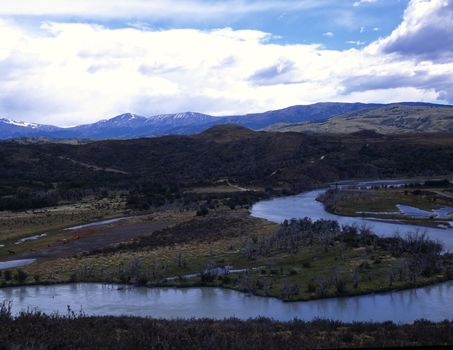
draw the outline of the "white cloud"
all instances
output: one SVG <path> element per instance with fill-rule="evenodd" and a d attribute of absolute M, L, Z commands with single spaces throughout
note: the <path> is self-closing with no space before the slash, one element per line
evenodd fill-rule
<path fill-rule="evenodd" d="M 431 102 L 437 98 L 438 94 L 434 89 L 428 89 L 426 90 L 409 87 L 404 87 L 402 88 L 391 88 L 371 90 L 356 92 L 349 95 L 348 98 L 351 101 L 372 101 L 386 103 L 395 103 L 404 101 L 408 101 L 408 96 L 411 97 L 410 101 L 425 102 Z"/>
<path fill-rule="evenodd" d="M 323 36 L 329 37 L 333 37 L 334 35 L 334 33 L 329 31 L 330 32 L 327 32 L 323 33 Z"/>
<path fill-rule="evenodd" d="M 181 19 L 192 20 L 203 19 L 250 13 L 259 13 L 269 11 L 280 11 L 303 10 L 322 6 L 331 0 L 299 0 L 295 1 L 285 0 L 255 0 L 251 1 L 243 0 L 229 0 L 221 1 L 199 0 L 79 0 L 1 0 L 0 15 L 7 16 L 76 16 L 88 18 L 123 18 L 127 17 L 144 18 L 172 18 L 176 16 L 185 16 Z"/>
<path fill-rule="evenodd" d="M 374 44 L 374 50 L 379 50 L 384 53 L 394 53 L 403 56 L 411 56 L 421 60 L 427 60 L 450 61 L 453 59 L 453 0 L 411 0 L 405 12 L 403 22 L 387 37 Z"/>
<path fill-rule="evenodd" d="M 370 3 L 374 3 L 378 1 L 376 0 L 360 0 L 358 1 L 357 1 L 353 3 L 353 7 L 357 7 L 362 5 L 363 4 Z"/>
<path fill-rule="evenodd" d="M 350 40 L 346 42 L 349 44 L 350 44 L 358 46 L 363 46 L 367 43 L 365 41 L 355 40 Z"/>
<path fill-rule="evenodd" d="M 406 32 L 399 28 L 389 37 L 361 49 L 363 42 L 351 41 L 355 48 L 342 51 L 325 49 L 322 45 L 279 44 L 272 41 L 270 34 L 255 30 L 235 30 L 228 28 L 205 31 L 192 29 L 154 30 L 141 26 L 113 29 L 93 24 L 44 22 L 39 29 L 33 31 L 12 21 L 0 20 L 0 115 L 20 120 L 67 125 L 85 123 L 127 112 L 148 115 L 190 110 L 215 114 L 245 113 L 280 108 L 291 105 L 324 101 L 339 101 L 384 102 L 402 100 L 453 101 L 453 59 L 419 61 L 403 54 L 386 53 L 383 48 L 404 34 L 413 31 L 406 12 L 405 19 Z M 415 12 L 414 4 L 423 5 L 421 9 L 430 7 L 419 0 L 413 0 L 408 8 Z"/>

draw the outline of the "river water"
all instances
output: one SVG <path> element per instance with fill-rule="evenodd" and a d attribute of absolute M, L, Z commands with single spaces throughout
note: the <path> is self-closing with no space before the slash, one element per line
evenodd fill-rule
<path fill-rule="evenodd" d="M 35 259 L 15 259 L 17 260 L 13 260 L 2 262 L 0 262 L 0 270 L 6 269 L 10 269 L 25 266 L 31 264 L 35 261 L 37 260 Z"/>
<path fill-rule="evenodd" d="M 118 285 L 86 284 L 72 284 L 49 286 L 32 286 L 0 289 L 0 299 L 13 301 L 13 311 L 16 315 L 21 310 L 37 308 L 47 313 L 57 312 L 63 315 L 67 314 L 68 306 L 77 313 L 81 310 L 87 315 L 129 315 L 170 319 L 179 318 L 208 318 L 221 319 L 231 317 L 245 319 L 264 316 L 283 321 L 295 319 L 312 320 L 316 318 L 326 318 L 340 320 L 347 322 L 358 321 L 385 321 L 390 320 L 400 323 L 410 323 L 421 318 L 437 321 L 453 318 L 453 281 L 427 287 L 390 293 L 343 298 L 333 298 L 313 301 L 285 303 L 277 299 L 251 296 L 235 291 L 217 288 L 193 288 L 185 289 L 163 288 L 129 287 L 118 290 Z"/>
<path fill-rule="evenodd" d="M 261 201 L 252 206 L 251 211 L 251 215 L 255 217 L 262 218 L 275 222 L 280 223 L 286 219 L 310 217 L 313 220 L 323 219 L 330 220 L 335 220 L 344 225 L 349 225 L 353 224 L 369 226 L 375 233 L 381 236 L 391 236 L 397 233 L 403 236 L 415 232 L 425 232 L 432 239 L 437 240 L 444 245 L 444 251 L 453 251 L 453 228 L 446 229 L 416 226 L 387 221 L 386 222 L 356 217 L 346 217 L 328 213 L 324 208 L 323 204 L 315 200 L 318 196 L 324 193 L 327 189 L 318 189 L 296 195 Z"/>

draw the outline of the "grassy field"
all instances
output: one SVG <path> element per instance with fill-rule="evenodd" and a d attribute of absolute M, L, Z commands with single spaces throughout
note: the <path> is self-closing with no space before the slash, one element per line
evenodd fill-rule
<path fill-rule="evenodd" d="M 14 241 L 6 241 L 6 246 L 0 249 L 0 259 L 38 258 L 52 261 L 57 258 L 84 254 L 90 251 L 103 248 L 111 244 L 115 244 L 133 239 L 139 236 L 149 234 L 162 228 L 180 223 L 194 216 L 194 212 L 182 212 L 171 210 L 148 213 L 143 213 L 138 215 L 125 217 L 120 221 L 102 225 L 83 228 L 76 230 L 55 229 L 46 231 L 47 235 L 36 240 L 32 240 L 26 241 L 20 244 L 15 244 Z M 12 255 L 8 252 L 13 250 L 15 254 Z M 105 217 L 101 219 L 107 219 L 110 217 Z"/>
<path fill-rule="evenodd" d="M 116 194 L 109 197 L 98 199 L 93 196 L 84 198 L 79 202 L 70 204 L 62 204 L 58 206 L 17 212 L 5 211 L 0 211 L 0 243 L 25 237 L 25 236 L 48 231 L 55 230 L 106 218 L 123 215 L 129 212 L 125 206 L 125 198 L 120 194 Z"/>

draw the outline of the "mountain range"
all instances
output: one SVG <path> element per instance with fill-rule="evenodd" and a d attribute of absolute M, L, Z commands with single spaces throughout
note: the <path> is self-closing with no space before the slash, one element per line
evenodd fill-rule
<path fill-rule="evenodd" d="M 152 137 L 172 134 L 181 135 L 187 135 L 199 133 L 215 125 L 224 124 L 234 124 L 257 130 L 269 128 L 276 131 L 315 131 L 323 122 L 327 122 L 334 117 L 338 118 L 360 116 L 360 112 L 373 111 L 379 111 L 383 108 L 394 108 L 391 106 L 399 106 L 423 109 L 446 109 L 453 111 L 450 106 L 421 103 L 402 103 L 397 105 L 353 103 L 344 103 L 328 102 L 308 105 L 299 105 L 277 110 L 260 113 L 217 117 L 205 114 L 191 112 L 157 115 L 149 117 L 128 113 L 94 123 L 65 128 L 55 126 L 15 121 L 8 119 L 0 119 L 0 139 L 5 139 L 29 137 L 35 138 L 40 137 L 64 139 L 119 139 L 143 137 Z M 320 128 L 321 132 L 327 129 Z M 308 125 L 306 130 L 304 125 Z"/>

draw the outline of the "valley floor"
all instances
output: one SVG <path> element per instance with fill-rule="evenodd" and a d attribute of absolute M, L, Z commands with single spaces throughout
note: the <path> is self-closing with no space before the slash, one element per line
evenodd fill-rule
<path fill-rule="evenodd" d="M 385 242 L 375 237 L 370 242 L 360 241 L 360 233 L 353 233 L 353 238 L 329 237 L 318 234 L 324 241 L 314 239 L 311 243 L 303 242 L 305 231 L 316 230 L 316 223 L 306 223 L 306 229 L 299 229 L 296 223 L 286 227 L 250 216 L 247 209 L 231 209 L 223 207 L 211 211 L 205 215 L 198 215 L 193 211 L 180 211 L 170 210 L 130 217 L 109 224 L 62 231 L 36 240 L 26 241 L 18 246 L 23 252 L 14 256 L 19 259 L 38 258 L 37 262 L 27 266 L 0 272 L 0 284 L 3 286 L 76 282 L 95 282 L 128 283 L 137 285 L 186 287 L 191 286 L 220 286 L 258 295 L 276 297 L 285 300 L 307 300 L 338 296 L 355 295 L 415 287 L 447 280 L 451 277 L 453 262 L 448 255 L 435 261 L 441 267 L 428 272 L 413 274 L 409 272 L 411 261 L 408 252 L 394 253 Z"/>

